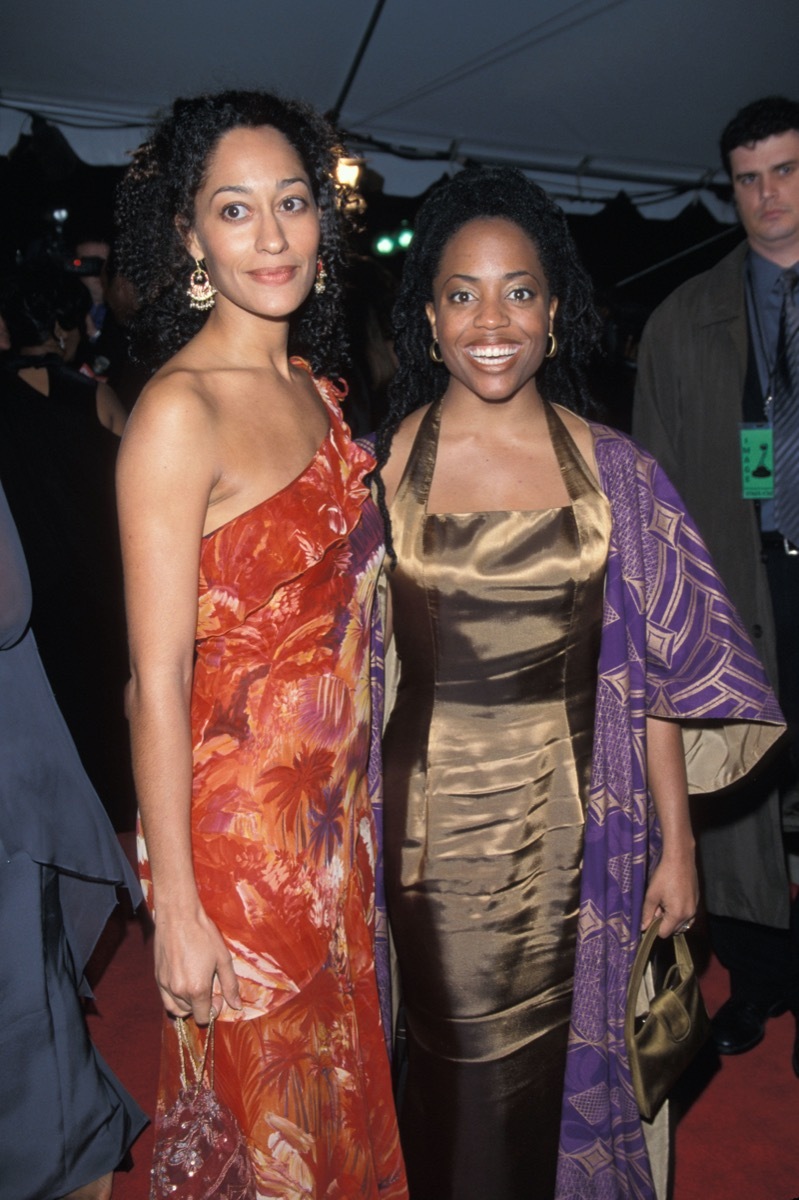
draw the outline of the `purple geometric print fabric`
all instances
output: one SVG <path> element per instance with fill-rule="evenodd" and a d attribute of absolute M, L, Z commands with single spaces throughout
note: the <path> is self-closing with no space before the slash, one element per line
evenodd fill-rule
<path fill-rule="evenodd" d="M 627 985 L 638 936 L 647 878 L 660 850 L 657 826 L 646 786 L 646 717 L 651 715 L 713 725 L 736 721 L 775 725 L 773 741 L 783 720 L 755 653 L 679 497 L 653 459 L 622 434 L 602 426 L 594 426 L 600 483 L 611 504 L 613 523 L 607 570 L 603 634 L 600 652 L 591 789 L 587 814 L 573 1005 L 564 1093 L 556 1200 L 654 1200 L 655 1193 L 639 1114 L 634 1100 L 623 1036 Z"/>
<path fill-rule="evenodd" d="M 382 732 L 384 707 L 384 649 L 382 625 L 377 597 L 375 597 L 371 627 L 371 696 L 372 708 L 367 781 L 376 829 L 375 957 L 381 1016 L 389 1054 L 392 1055 L 392 1007 L 390 957 L 383 860 Z"/>

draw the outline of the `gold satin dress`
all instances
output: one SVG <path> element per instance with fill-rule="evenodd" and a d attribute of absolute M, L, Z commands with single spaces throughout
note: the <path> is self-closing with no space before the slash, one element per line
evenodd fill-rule
<path fill-rule="evenodd" d="M 611 510 L 558 415 L 547 405 L 550 433 L 571 504 L 548 510 L 438 514 L 426 511 L 437 448 L 441 403 L 432 405 L 421 424 L 401 485 L 390 509 L 398 566 L 389 573 L 400 683 L 384 741 L 386 882 L 391 925 L 397 950 L 408 1033 L 408 1070 L 400 1101 L 400 1126 L 413 1200 L 543 1200 L 553 1195 L 575 950 L 585 803 L 589 784 L 598 652 Z"/>

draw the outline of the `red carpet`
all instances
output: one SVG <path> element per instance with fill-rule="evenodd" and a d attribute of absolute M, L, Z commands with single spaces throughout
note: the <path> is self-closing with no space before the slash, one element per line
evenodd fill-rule
<path fill-rule="evenodd" d="M 790 1068 L 795 1023 L 789 1013 L 769 1022 L 764 1042 L 746 1055 L 721 1060 L 720 1065 L 710 1048 L 685 1082 L 676 1101 L 684 1110 L 676 1129 L 676 1162 L 673 1200 L 799 1200 L 799 1082 Z M 96 1013 L 89 1017 L 90 1030 L 101 1053 L 147 1113 L 152 1113 L 157 1080 L 161 1006 L 152 976 L 151 945 L 140 922 L 119 920 L 108 929 L 100 949 L 98 967 L 103 973 L 96 986 Z M 147 1200 L 153 1132 L 148 1128 L 133 1148 L 134 1168 L 115 1177 L 114 1200 Z M 703 990 L 709 1011 L 713 1013 L 726 997 L 726 974 L 713 959 L 703 977 Z"/>
<path fill-rule="evenodd" d="M 95 988 L 95 1011 L 88 1019 L 93 1040 L 104 1058 L 145 1112 L 152 1118 L 157 1086 L 162 1005 L 153 978 L 151 935 L 141 920 L 111 922 L 117 947 Z M 148 1125 L 132 1149 L 134 1164 L 131 1172 L 118 1172 L 115 1177 L 113 1200 L 147 1200 L 149 1193 L 149 1169 L 153 1146 L 152 1127 Z M 109 936 L 108 929 L 99 950 L 106 950 Z"/>
<path fill-rule="evenodd" d="M 677 1124 L 674 1200 L 796 1200 L 799 1196 L 799 1081 L 793 1073 L 791 1062 L 795 1025 L 792 1014 L 769 1020 L 764 1041 L 755 1049 L 743 1055 L 718 1059 L 711 1047 L 693 1074 L 704 1086 Z M 703 995 L 711 1015 L 728 997 L 728 975 L 712 958 L 702 978 Z"/>

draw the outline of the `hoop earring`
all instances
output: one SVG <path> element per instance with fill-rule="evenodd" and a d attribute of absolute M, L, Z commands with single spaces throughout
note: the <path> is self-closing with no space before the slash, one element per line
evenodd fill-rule
<path fill-rule="evenodd" d="M 327 274 L 324 268 L 323 260 L 320 255 L 317 260 L 316 271 L 316 277 L 314 285 L 314 290 L 317 295 L 323 294 L 326 290 Z"/>
<path fill-rule="evenodd" d="M 551 359 L 555 357 L 558 349 L 558 343 L 554 333 L 550 330 L 548 334 L 548 343 L 544 358 Z"/>
<path fill-rule="evenodd" d="M 201 311 L 209 311 L 214 305 L 214 298 L 218 290 L 212 285 L 204 264 L 204 260 L 195 260 L 195 268 L 192 272 L 190 279 L 190 284 L 186 294 L 189 298 L 189 307 L 194 310 Z"/>
<path fill-rule="evenodd" d="M 430 345 L 428 353 L 431 360 L 437 364 L 442 364 L 444 361 L 440 348 L 438 340 L 434 338 Z"/>

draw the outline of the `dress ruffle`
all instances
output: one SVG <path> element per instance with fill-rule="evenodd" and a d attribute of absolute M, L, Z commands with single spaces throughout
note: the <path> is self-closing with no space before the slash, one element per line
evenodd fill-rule
<path fill-rule="evenodd" d="M 201 552 L 198 630 L 198 642 L 229 632 L 270 601 L 278 589 L 315 566 L 336 543 L 344 546 L 361 518 L 364 501 L 370 495 L 363 478 L 375 466 L 371 454 L 351 440 L 339 406 L 340 391 L 327 379 L 313 380 L 331 415 L 330 429 L 313 458 L 299 476 L 276 493 L 204 537 Z M 302 526 L 293 538 L 275 537 L 275 530 L 297 522 L 298 511 L 303 513 Z M 268 558 L 269 591 L 264 590 L 264 558 Z M 302 360 L 293 360 L 294 364 L 308 368 Z"/>

